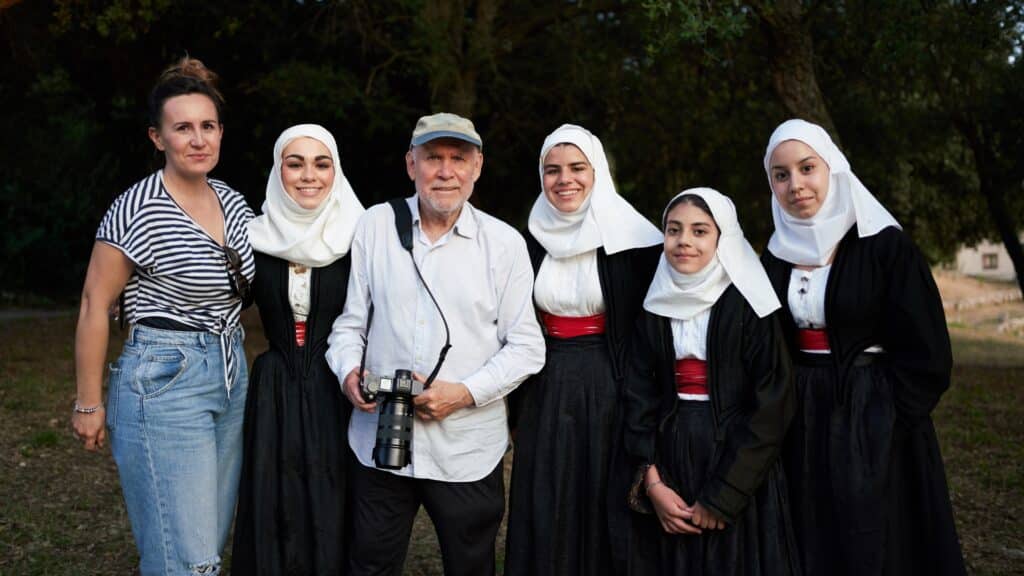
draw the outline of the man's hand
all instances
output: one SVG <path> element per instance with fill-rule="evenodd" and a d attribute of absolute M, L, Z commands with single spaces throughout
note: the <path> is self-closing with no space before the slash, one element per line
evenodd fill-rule
<path fill-rule="evenodd" d="M 475 405 L 474 398 L 465 385 L 461 383 L 456 383 L 435 379 L 425 391 L 413 399 L 416 410 L 416 415 L 423 420 L 442 420 L 447 417 L 453 412 L 460 409 Z M 413 377 L 416 381 L 425 383 L 425 376 L 413 372 Z"/>
<path fill-rule="evenodd" d="M 351 370 L 349 374 L 345 377 L 342 387 L 343 392 L 355 408 L 365 412 L 371 413 L 375 412 L 377 406 L 376 402 L 366 402 L 362 395 L 359 384 L 358 367 Z M 366 375 L 368 371 L 364 370 L 363 374 Z"/>

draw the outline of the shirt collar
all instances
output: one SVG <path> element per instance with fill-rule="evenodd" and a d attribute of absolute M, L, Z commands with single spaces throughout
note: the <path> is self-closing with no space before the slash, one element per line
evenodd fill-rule
<path fill-rule="evenodd" d="M 473 238 L 477 235 L 478 225 L 475 210 L 468 200 L 463 205 L 461 212 L 452 229 L 457 235 L 467 238 Z M 418 195 L 414 195 L 406 199 L 410 209 L 412 219 L 414 226 L 419 227 L 420 218 L 418 202 Z"/>

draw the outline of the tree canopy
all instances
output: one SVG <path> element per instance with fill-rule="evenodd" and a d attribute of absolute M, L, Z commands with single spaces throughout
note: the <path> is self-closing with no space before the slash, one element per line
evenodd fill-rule
<path fill-rule="evenodd" d="M 621 193 L 654 220 L 669 197 L 685 187 L 711 186 L 734 198 L 747 236 L 762 246 L 772 229 L 762 159 L 769 132 L 782 120 L 799 115 L 829 128 L 863 182 L 888 206 L 933 262 L 951 257 L 958 244 L 1005 236 L 1024 224 L 1024 137 L 1022 49 L 1024 2 L 804 1 L 753 2 L 680 0 L 278 0 L 274 2 L 135 0 L 63 0 L 24 2 L 1 0 L 0 23 L 5 50 L 0 55 L 0 130 L 0 225 L 5 229 L 0 251 L 0 288 L 63 295 L 78 293 L 99 220 L 115 196 L 160 164 L 146 136 L 145 103 L 149 88 L 163 67 L 188 52 L 220 74 L 227 101 L 222 159 L 214 174 L 242 192 L 257 211 L 262 202 L 274 140 L 283 129 L 297 122 L 319 122 L 336 134 L 343 170 L 366 205 L 413 192 L 402 163 L 414 122 L 421 115 L 446 109 L 472 117 L 484 139 L 485 166 L 473 202 L 520 227 L 540 189 L 536 158 L 544 136 L 565 121 L 585 125 L 603 140 Z"/>

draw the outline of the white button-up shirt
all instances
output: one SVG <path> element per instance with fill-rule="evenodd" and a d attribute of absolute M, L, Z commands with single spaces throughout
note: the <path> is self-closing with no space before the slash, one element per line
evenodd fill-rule
<path fill-rule="evenodd" d="M 455 411 L 442 421 L 414 421 L 411 464 L 393 473 L 410 477 L 456 482 L 477 481 L 492 472 L 509 445 L 506 408 L 501 399 L 544 366 L 545 346 L 532 303 L 533 272 L 524 240 L 514 228 L 466 203 L 452 229 L 432 244 L 420 227 L 417 195 L 407 199 L 413 218 L 413 257 L 448 321 L 452 346 L 437 378 L 466 385 L 476 405 Z M 396 369 L 409 369 L 428 376 L 445 341 L 445 330 L 437 310 L 417 276 L 410 257 L 400 244 L 391 207 L 381 203 L 368 209 L 358 222 L 351 248 L 351 271 L 344 313 L 333 324 L 326 360 L 341 382 L 359 364 L 364 345 L 367 341 L 366 369 L 376 375 L 393 375 Z M 348 431 L 350 446 L 363 466 L 373 467 L 372 452 L 376 439 L 377 415 L 354 410 Z M 368 338 L 365 332 L 370 301 L 374 303 L 374 315 Z"/>

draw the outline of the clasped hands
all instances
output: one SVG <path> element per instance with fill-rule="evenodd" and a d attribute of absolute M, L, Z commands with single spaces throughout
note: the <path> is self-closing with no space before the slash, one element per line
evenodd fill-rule
<path fill-rule="evenodd" d="M 653 506 L 664 531 L 671 534 L 701 534 L 703 529 L 712 529 L 719 530 L 725 528 L 725 522 L 716 514 L 698 502 L 691 505 L 685 502 L 676 492 L 662 481 L 656 470 L 653 466 L 649 471 L 646 478 L 647 494 Z"/>
<path fill-rule="evenodd" d="M 472 395 L 464 384 L 435 379 L 427 389 L 413 398 L 416 416 L 420 419 L 425 421 L 434 420 L 439 421 L 444 419 L 456 410 L 475 405 Z M 347 375 L 343 383 L 343 392 L 356 409 L 373 414 L 377 406 L 376 401 L 368 402 L 363 398 L 359 385 L 358 367 Z M 414 371 L 413 377 L 416 381 L 425 383 L 426 377 Z"/>

